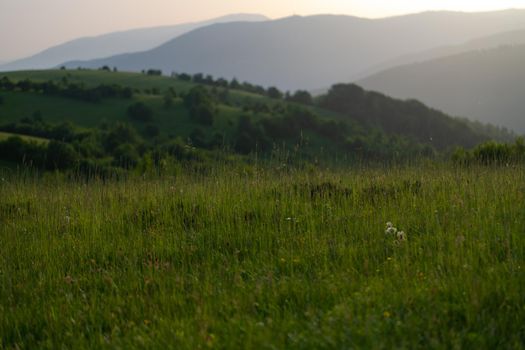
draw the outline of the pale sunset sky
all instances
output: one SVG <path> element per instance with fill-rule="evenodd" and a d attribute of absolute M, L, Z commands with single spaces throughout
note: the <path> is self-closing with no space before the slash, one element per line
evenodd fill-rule
<path fill-rule="evenodd" d="M 278 18 L 291 15 L 334 14 L 344 14 L 372 18 L 383 17 L 432 10 L 449 10 L 474 12 L 516 8 L 525 8 L 525 0 L 0 0 L 0 62 L 20 58 L 37 52 L 54 45 L 83 36 L 92 36 L 114 31 L 142 27 L 177 24 L 194 21 L 198 21 L 233 13 L 256 13 L 265 15 L 271 18 Z"/>

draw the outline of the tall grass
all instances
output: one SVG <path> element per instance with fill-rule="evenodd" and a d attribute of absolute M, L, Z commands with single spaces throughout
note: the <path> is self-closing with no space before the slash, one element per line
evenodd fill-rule
<path fill-rule="evenodd" d="M 185 172 L 175 177 L 88 182 L 65 180 L 59 177 L 5 176 L 0 181 L 0 347 L 5 348 L 247 348 L 450 348 L 524 348 L 525 337 L 525 168 L 454 168 L 446 166 L 326 171 L 299 171 L 265 168 L 247 172 L 221 169 L 206 175 Z M 405 242 L 385 234 L 385 223 L 389 221 L 408 235 Z"/>

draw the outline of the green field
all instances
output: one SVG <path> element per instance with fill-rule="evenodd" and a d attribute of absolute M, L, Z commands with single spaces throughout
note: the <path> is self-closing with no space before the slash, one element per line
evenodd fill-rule
<path fill-rule="evenodd" d="M 53 81 L 58 82 L 65 78 L 71 83 L 82 83 L 89 87 L 93 87 L 102 84 L 117 84 L 125 86 L 132 86 L 138 89 L 147 89 L 158 88 L 164 91 L 173 86 L 176 90 L 188 90 L 196 84 L 161 76 L 151 76 L 142 74 L 121 72 L 116 73 L 112 72 L 88 70 L 36 70 L 34 71 L 4 72 L 0 73 L 1 76 L 5 76 L 15 81 L 29 78 L 34 81 Z"/>
<path fill-rule="evenodd" d="M 56 123 L 68 121 L 82 127 L 89 128 L 97 127 L 104 122 L 124 121 L 133 124 L 138 130 L 143 127 L 142 123 L 130 120 L 126 113 L 128 107 L 136 102 L 143 102 L 151 108 L 154 114 L 153 123 L 158 126 L 163 135 L 175 135 L 186 139 L 192 131 L 201 126 L 190 119 L 181 98 L 175 99 L 173 107 L 165 108 L 163 104 L 164 93 L 171 87 L 179 94 L 186 92 L 197 84 L 163 76 L 151 76 L 135 73 L 95 71 L 76 71 L 44 70 L 42 71 L 2 72 L 0 77 L 6 76 L 14 81 L 20 81 L 28 78 L 36 82 L 52 81 L 60 82 L 65 76 L 70 83 L 79 83 L 89 87 L 93 87 L 103 84 L 116 84 L 137 89 L 133 99 L 105 99 L 100 102 L 94 103 L 58 96 L 48 96 L 32 92 L 3 92 L 4 104 L 0 106 L 0 123 L 15 122 L 25 117 L 30 117 L 35 113 L 39 113 L 47 122 Z M 219 132 L 227 136 L 232 134 L 238 119 L 243 113 L 241 107 L 218 104 L 213 128 L 204 128 L 205 133 L 209 135 Z M 276 102 L 268 98 L 241 91 L 231 90 L 229 99 L 234 103 L 242 104 L 252 101 L 263 101 L 271 105 Z M 340 120 L 349 119 L 340 115 L 311 107 L 323 118 Z M 143 93 L 145 89 L 154 89 L 160 90 L 160 95 L 151 95 Z M 263 115 L 254 116 L 255 121 Z"/>
<path fill-rule="evenodd" d="M 7 139 L 11 137 L 19 137 L 27 141 L 45 144 L 49 142 L 49 140 L 42 138 L 31 136 L 22 135 L 18 134 L 2 132 L 0 130 L 0 141 L 6 140 Z"/>
<path fill-rule="evenodd" d="M 246 106 L 255 103 L 262 103 L 267 106 L 300 106 L 295 103 L 272 99 L 264 96 L 233 89 L 229 89 L 227 102 L 216 102 L 213 125 L 202 125 L 191 118 L 182 98 L 184 94 L 199 84 L 169 77 L 133 73 L 84 70 L 43 70 L 39 71 L 1 72 L 0 77 L 7 77 L 15 83 L 27 79 L 34 82 L 54 81 L 62 84 L 64 79 L 69 83 L 81 84 L 87 87 L 95 87 L 101 84 L 118 85 L 131 88 L 135 91 L 132 99 L 118 98 L 106 98 L 94 103 L 62 96 L 48 95 L 33 91 L 0 91 L 4 101 L 0 106 L 0 126 L 10 123 L 15 123 L 38 114 L 46 123 L 57 124 L 67 122 L 86 130 L 99 128 L 104 124 L 112 125 L 118 122 L 128 123 L 139 132 L 143 131 L 147 124 L 154 125 L 158 128 L 161 137 L 168 139 L 178 138 L 186 142 L 197 129 L 202 133 L 204 139 L 211 140 L 215 135 L 219 135 L 230 149 L 235 141 L 240 116 L 248 116 L 253 124 L 264 118 L 281 118 L 282 113 L 265 112 L 257 113 L 245 110 Z M 311 111 L 321 120 L 343 121 L 349 126 L 351 135 L 367 135 L 362 125 L 344 115 L 313 106 L 301 106 L 301 108 Z M 335 154 L 337 150 L 332 141 L 324 137 L 305 131 L 304 138 L 301 142 L 301 152 L 316 154 L 322 149 Z M 152 120 L 147 123 L 131 119 L 127 113 L 128 107 L 138 102 L 142 102 L 150 108 L 153 114 Z M 168 108 L 164 105 L 164 95 L 171 87 L 179 96 L 173 100 L 173 105 Z M 280 148 L 286 142 L 281 140 L 273 146 Z M 149 89 L 157 89 L 158 93 L 154 94 L 148 93 Z"/>
<path fill-rule="evenodd" d="M 428 165 L 414 168 L 357 169 L 316 171 L 252 167 L 179 172 L 177 176 L 158 178 L 141 177 L 115 182 L 77 182 L 48 174 L 40 179 L 30 175 L 2 174 L 0 186 L 0 348 L 26 349 L 89 348 L 172 348 L 177 349 L 222 348 L 257 349 L 354 348 L 517 349 L 525 347 L 525 172 L 523 166 L 494 168 L 486 167 L 458 168 L 442 165 Z M 406 233 L 406 241 L 384 233 L 387 221 Z"/>

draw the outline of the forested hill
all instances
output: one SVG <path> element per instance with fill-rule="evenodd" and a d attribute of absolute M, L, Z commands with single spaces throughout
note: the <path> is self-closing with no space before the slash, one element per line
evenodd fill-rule
<path fill-rule="evenodd" d="M 170 78 L 161 76 L 159 71 L 153 70 L 143 74 L 113 72 L 106 69 L 97 71 L 76 70 L 38 71 L 8 73 L 0 79 L 0 137 L 3 145 L 2 157 L 10 161 L 32 160 L 36 164 L 50 168 L 82 164 L 84 168 L 103 167 L 137 167 L 144 158 L 189 160 L 201 159 L 211 152 L 245 155 L 256 152 L 260 157 L 271 156 L 276 149 L 312 161 L 337 157 L 348 160 L 390 160 L 426 156 L 458 146 L 471 147 L 490 139 L 510 140 L 513 136 L 496 128 L 455 119 L 415 101 L 396 100 L 374 92 L 368 92 L 355 85 L 336 85 L 325 95 L 315 99 L 306 91 L 284 93 L 275 88 L 265 89 L 259 86 L 205 76 L 181 74 Z M 41 142 L 30 142 L 28 137 L 38 138 Z M 22 137 L 16 141 L 9 135 Z"/>
<path fill-rule="evenodd" d="M 319 97 L 319 105 L 324 108 L 345 114 L 362 123 L 381 129 L 387 133 L 411 137 L 422 143 L 427 143 L 438 149 L 445 149 L 450 146 L 459 144 L 469 147 L 484 141 L 488 137 L 503 140 L 510 140 L 513 134 L 491 125 L 472 122 L 451 117 L 438 110 L 430 108 L 416 100 L 401 100 L 392 98 L 378 92 L 366 91 L 355 84 L 339 84 L 333 86 L 326 95 Z"/>
<path fill-rule="evenodd" d="M 525 98 L 525 45 L 516 45 L 500 47 L 488 50 L 477 50 L 418 63 L 396 67 L 371 76 L 358 83 L 366 87 L 399 98 L 415 98 L 433 107 L 454 115 L 464 116 L 487 123 L 492 123 L 504 126 L 520 133 L 525 133 L 525 115 L 523 111 L 523 102 Z"/>

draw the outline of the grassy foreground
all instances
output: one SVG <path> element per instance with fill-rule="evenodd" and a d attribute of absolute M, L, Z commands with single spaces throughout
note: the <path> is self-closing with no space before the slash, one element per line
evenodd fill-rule
<path fill-rule="evenodd" d="M 158 179 L 135 179 L 117 182 L 77 182 L 49 177 L 38 179 L 4 175 L 0 181 L 0 348 L 252 348 L 263 349 L 292 348 L 524 348 L 525 340 L 525 174 L 524 168 L 481 168 L 459 169 L 429 166 L 418 168 L 308 172 L 261 170 L 245 173 L 225 170 L 209 175 L 190 174 Z M 405 242 L 385 234 L 385 223 L 390 221 L 408 236 Z"/>

